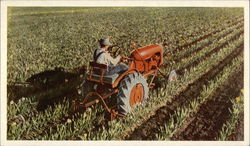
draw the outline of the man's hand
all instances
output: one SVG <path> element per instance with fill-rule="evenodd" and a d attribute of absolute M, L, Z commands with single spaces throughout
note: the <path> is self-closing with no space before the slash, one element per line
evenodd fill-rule
<path fill-rule="evenodd" d="M 119 61 L 121 60 L 121 56 L 119 54 L 117 57 Z"/>

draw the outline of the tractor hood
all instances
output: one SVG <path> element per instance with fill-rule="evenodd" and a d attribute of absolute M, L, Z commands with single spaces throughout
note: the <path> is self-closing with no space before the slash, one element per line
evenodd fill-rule
<path fill-rule="evenodd" d="M 153 44 L 151 45 L 146 46 L 133 50 L 131 53 L 131 57 L 132 57 L 136 60 L 145 60 L 150 59 L 153 55 L 158 54 L 162 57 L 160 58 L 164 57 L 162 56 L 163 54 L 163 49 L 162 45 L 158 44 Z"/>

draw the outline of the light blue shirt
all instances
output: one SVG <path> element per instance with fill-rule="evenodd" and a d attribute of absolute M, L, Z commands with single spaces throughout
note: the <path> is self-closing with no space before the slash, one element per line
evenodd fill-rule
<path fill-rule="evenodd" d="M 116 65 L 119 61 L 120 60 L 120 56 L 119 56 L 115 58 L 111 57 L 110 54 L 111 53 L 108 53 L 105 49 L 98 47 L 96 50 L 96 54 L 98 54 L 102 52 L 105 52 L 103 53 L 97 58 L 96 63 L 104 64 L 108 66 L 108 67 L 112 67 Z"/>

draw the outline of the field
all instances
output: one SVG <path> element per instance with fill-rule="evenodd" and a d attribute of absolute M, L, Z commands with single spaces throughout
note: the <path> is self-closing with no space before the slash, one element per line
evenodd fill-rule
<path fill-rule="evenodd" d="M 227 140 L 242 141 L 244 130 L 244 101 L 243 77 L 244 69 L 244 13 L 243 8 L 186 8 L 182 7 L 166 8 L 131 8 L 127 7 L 103 8 L 44 8 L 40 7 L 32 8 L 8 7 L 8 36 L 7 73 L 8 77 L 7 140 Z M 93 52 L 98 45 L 97 40 L 104 36 L 110 37 L 112 42 L 122 48 L 121 54 L 128 56 L 131 50 L 130 42 L 135 41 L 138 47 L 156 43 L 164 45 L 164 63 L 161 67 L 161 71 L 167 76 L 174 68 L 178 76 L 177 80 L 170 82 L 161 76 L 157 77 L 155 82 L 156 86 L 150 90 L 150 98 L 145 104 L 134 107 L 133 111 L 123 119 L 107 120 L 107 113 L 99 103 L 83 111 L 72 113 L 70 109 L 72 99 L 82 98 L 78 93 L 87 91 L 80 89 L 80 84 L 84 81 Z"/>

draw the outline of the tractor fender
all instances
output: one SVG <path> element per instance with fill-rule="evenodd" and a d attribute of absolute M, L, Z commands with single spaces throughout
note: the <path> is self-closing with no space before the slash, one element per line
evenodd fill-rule
<path fill-rule="evenodd" d="M 118 86 L 121 80 L 129 74 L 136 72 L 140 73 L 139 72 L 137 69 L 131 69 L 121 74 L 115 81 L 112 85 L 112 89 L 113 88 L 119 87 Z"/>

